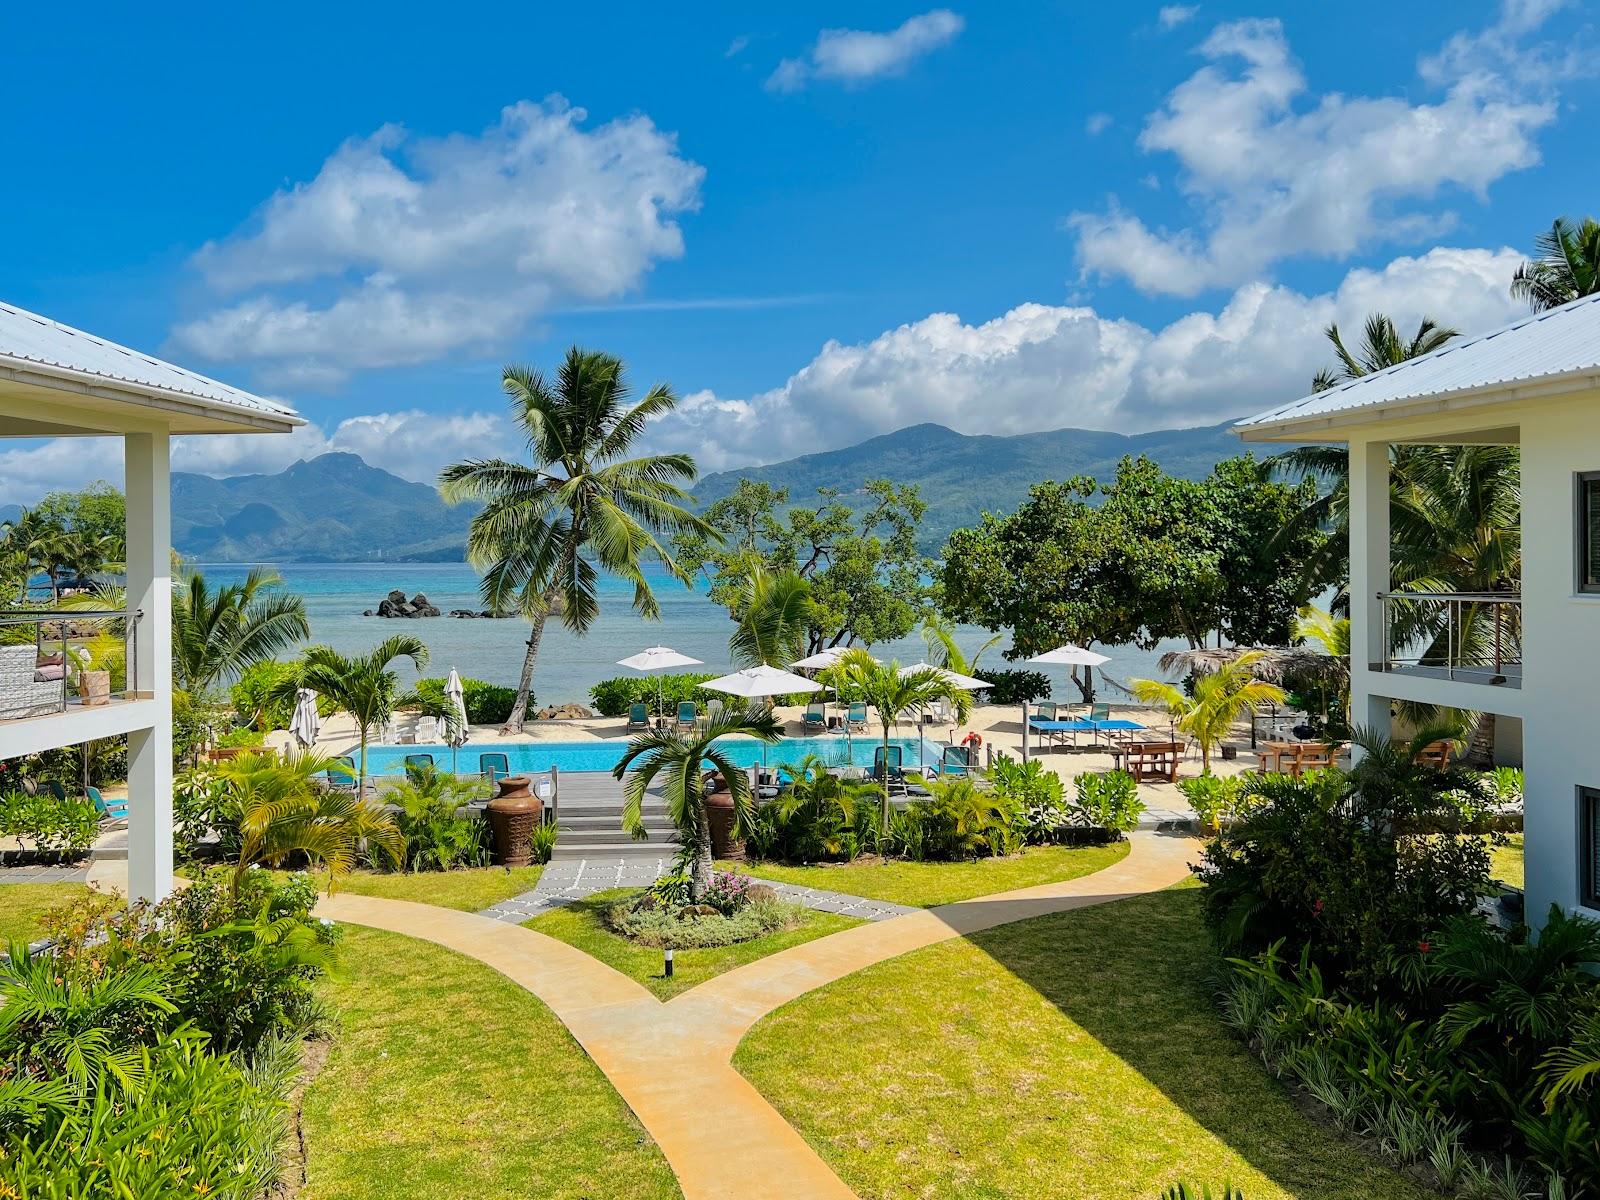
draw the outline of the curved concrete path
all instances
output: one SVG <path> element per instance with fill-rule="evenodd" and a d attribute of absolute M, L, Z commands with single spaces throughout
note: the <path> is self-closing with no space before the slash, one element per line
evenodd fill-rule
<path fill-rule="evenodd" d="M 533 993 L 555 1013 L 601 1069 L 666 1155 L 687 1200 L 854 1200 L 854 1194 L 770 1104 L 731 1065 L 733 1050 L 756 1021 L 790 1000 L 868 966 L 926 946 L 998 925 L 1160 890 L 1185 878 L 1194 842 L 1183 837 L 1141 832 L 1133 835 L 1130 853 L 1122 861 L 1091 875 L 960 902 L 853 928 L 788 949 L 714 978 L 663 1003 L 638 983 L 563 941 L 485 917 L 429 905 L 342 894 L 321 901 L 319 915 L 431 941 L 481 961 Z"/>

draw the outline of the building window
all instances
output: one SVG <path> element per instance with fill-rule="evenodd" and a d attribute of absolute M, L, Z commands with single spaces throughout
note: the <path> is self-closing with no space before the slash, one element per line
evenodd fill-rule
<path fill-rule="evenodd" d="M 1577 587 L 1580 592 L 1600 593 L 1600 472 L 1581 473 L 1577 478 L 1576 530 L 1577 534 Z"/>
<path fill-rule="evenodd" d="M 1581 835 L 1580 842 L 1583 859 L 1580 872 L 1581 902 L 1587 908 L 1600 909 L 1600 790 L 1589 788 L 1579 788 Z"/>

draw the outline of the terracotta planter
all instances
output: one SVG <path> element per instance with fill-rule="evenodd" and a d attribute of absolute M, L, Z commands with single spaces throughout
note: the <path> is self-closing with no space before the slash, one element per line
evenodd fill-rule
<path fill-rule="evenodd" d="M 486 815 L 491 827 L 493 843 L 493 860 L 498 866 L 526 866 L 532 863 L 532 833 L 542 819 L 542 801 L 530 793 L 530 776 L 504 776 L 495 782 L 499 793 L 486 807 Z"/>
<path fill-rule="evenodd" d="M 712 854 L 715 859 L 726 859 L 743 860 L 747 854 L 744 841 L 735 836 L 735 814 L 733 801 L 730 791 L 720 791 L 705 796 L 703 801 L 706 808 L 712 843 Z"/>
<path fill-rule="evenodd" d="M 79 673 L 79 685 L 82 701 L 85 706 L 96 706 L 109 704 L 111 676 L 109 671 L 92 671 L 86 670 Z"/>

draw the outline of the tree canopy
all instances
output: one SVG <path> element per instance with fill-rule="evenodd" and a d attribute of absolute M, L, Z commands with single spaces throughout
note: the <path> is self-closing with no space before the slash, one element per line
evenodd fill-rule
<path fill-rule="evenodd" d="M 712 532 L 689 530 L 673 539 L 680 565 L 709 579 L 711 599 L 726 608 L 735 620 L 743 621 L 750 594 L 747 581 L 759 570 L 774 576 L 797 575 L 809 588 L 804 647 L 806 654 L 841 645 L 872 644 L 907 636 L 927 612 L 933 563 L 918 552 L 915 538 L 925 507 L 915 484 L 897 485 L 884 479 L 867 482 L 860 506 L 852 509 L 833 489 L 819 489 L 815 506 L 790 505 L 788 490 L 744 478 L 730 495 L 708 506 L 701 515 Z"/>
<path fill-rule="evenodd" d="M 955 531 L 946 547 L 940 578 L 943 614 L 951 619 L 1014 632 L 1009 658 L 1028 657 L 1068 641 L 1082 645 L 1131 643 L 1146 649 L 1175 636 L 1198 648 L 1214 635 L 1244 645 L 1287 642 L 1294 614 L 1309 599 L 1299 561 L 1316 551 L 1325 535 L 1316 528 L 1298 528 L 1287 542 L 1277 535 L 1314 497 L 1314 482 L 1292 486 L 1272 480 L 1270 466 L 1247 455 L 1219 463 L 1203 481 L 1171 477 L 1146 458 L 1125 458 L 1109 485 L 1086 476 L 1038 484 L 1018 511 L 1005 516 L 985 515 L 980 525 Z"/>

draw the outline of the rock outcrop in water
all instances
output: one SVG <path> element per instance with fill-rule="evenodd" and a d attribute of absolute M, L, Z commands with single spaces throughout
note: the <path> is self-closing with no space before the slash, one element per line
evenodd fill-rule
<path fill-rule="evenodd" d="M 420 592 L 408 600 L 402 591 L 396 589 L 389 592 L 385 599 L 380 602 L 375 614 L 369 609 L 362 615 L 374 615 L 386 618 L 416 618 L 441 616 L 440 610 L 429 602 L 426 596 Z"/>

